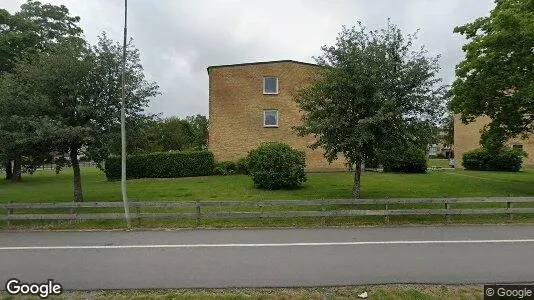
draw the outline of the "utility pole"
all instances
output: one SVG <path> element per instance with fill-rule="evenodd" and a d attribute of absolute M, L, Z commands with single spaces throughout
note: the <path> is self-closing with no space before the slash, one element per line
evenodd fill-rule
<path fill-rule="evenodd" d="M 122 69 L 122 90 L 121 113 L 121 148 L 122 146 L 121 157 L 122 161 L 121 166 L 121 184 L 122 200 L 123 200 L 125 216 L 127 224 L 127 228 L 131 230 L 131 223 L 130 218 L 126 184 L 126 138 L 125 115 L 125 79 L 126 57 L 127 35 L 127 0 L 124 0 L 124 33 L 123 46 Z"/>

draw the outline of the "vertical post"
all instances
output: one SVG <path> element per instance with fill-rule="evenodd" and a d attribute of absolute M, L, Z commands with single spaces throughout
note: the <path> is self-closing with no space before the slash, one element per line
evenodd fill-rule
<path fill-rule="evenodd" d="M 321 226 L 325 227 L 325 221 L 326 217 L 324 216 L 325 210 L 326 212 L 325 199 L 323 198 L 321 198 L 321 210 L 323 214 L 323 216 L 321 218 Z"/>
<path fill-rule="evenodd" d="M 512 208 L 512 202 L 507 202 L 507 209 L 510 210 L 508 209 Z M 513 215 L 512 213 L 508 213 L 508 217 L 511 222 L 513 219 Z"/>
<path fill-rule="evenodd" d="M 390 220 L 389 215 L 388 205 L 386 202 L 385 207 L 385 222 L 389 224 Z"/>
<path fill-rule="evenodd" d="M 9 218 L 11 217 L 9 216 L 13 214 L 13 208 L 9 207 L 7 209 L 7 223 L 8 229 L 11 225 L 11 220 Z M 13 203 L 12 201 L 9 201 L 9 205 Z"/>
<path fill-rule="evenodd" d="M 199 227 L 200 226 L 201 216 L 201 206 L 199 201 L 196 201 L 196 215 L 197 213 L 196 222 L 196 227 Z"/>
<path fill-rule="evenodd" d="M 130 218 L 128 201 L 127 197 L 126 182 L 126 140 L 125 117 L 125 79 L 126 57 L 127 30 L 127 0 L 124 0 L 124 27 L 123 46 L 122 69 L 122 84 L 121 118 L 121 185 L 121 189 L 127 227 L 129 230 L 131 227 L 131 223 Z"/>
<path fill-rule="evenodd" d="M 450 209 L 450 203 L 446 202 L 445 203 L 445 209 L 447 210 L 446 215 L 446 219 L 447 223 L 450 223 L 451 222 Z"/>
<path fill-rule="evenodd" d="M 136 211 L 137 223 L 139 227 L 141 224 L 141 217 L 140 212 L 141 214 L 140 208 L 140 204 L 138 203 L 135 204 Z"/>
<path fill-rule="evenodd" d="M 259 205 L 260 215 L 260 219 L 263 219 L 263 206 L 264 206 L 262 202 L 259 202 L 258 207 Z"/>

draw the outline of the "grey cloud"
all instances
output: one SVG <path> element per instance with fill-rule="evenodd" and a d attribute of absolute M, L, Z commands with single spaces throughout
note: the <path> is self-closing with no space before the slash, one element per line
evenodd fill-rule
<path fill-rule="evenodd" d="M 403 1 L 385 0 L 368 1 L 364 0 L 272 0 L 268 2 L 252 0 L 160 0 L 156 1 L 142 0 L 129 0 L 129 34 L 141 52 L 141 56 L 148 78 L 159 83 L 162 95 L 151 103 L 150 112 L 182 116 L 199 113 L 208 114 L 208 79 L 206 67 L 212 65 L 281 59 L 292 59 L 313 62 L 311 57 L 320 55 L 320 46 L 333 43 L 342 25 L 353 25 L 359 20 L 372 29 L 383 27 L 389 17 L 407 33 L 411 33 L 418 29 L 419 43 L 424 44 L 432 55 L 441 54 L 441 75 L 448 84 L 454 79 L 454 67 L 463 57 L 461 47 L 465 40 L 452 32 L 454 27 L 488 14 L 493 5 L 491 0 L 464 1 L 460 0 L 407 0 Z M 81 24 L 88 39 L 93 43 L 102 31 L 108 32 L 110 37 L 120 41 L 122 37 L 123 0 L 40 0 L 46 2 L 66 5 L 74 15 L 79 15 L 82 19 Z M 1 6 L 14 12 L 24 0 L 3 0 Z"/>

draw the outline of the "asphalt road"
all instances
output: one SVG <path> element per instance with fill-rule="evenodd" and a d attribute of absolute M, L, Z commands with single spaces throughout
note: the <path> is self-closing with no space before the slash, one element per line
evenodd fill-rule
<path fill-rule="evenodd" d="M 263 287 L 327 286 L 393 283 L 439 283 L 443 284 L 522 283 L 534 283 L 534 226 L 446 226 L 438 227 L 359 228 L 341 229 L 197 230 L 114 232 L 0 232 L 0 289 L 9 278 L 17 278 L 25 282 L 44 282 L 49 278 L 61 283 L 65 289 L 117 289 Z"/>

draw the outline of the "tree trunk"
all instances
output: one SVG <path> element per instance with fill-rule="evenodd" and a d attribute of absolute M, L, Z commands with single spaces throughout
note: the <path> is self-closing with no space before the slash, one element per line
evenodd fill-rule
<path fill-rule="evenodd" d="M 5 179 L 7 180 L 11 180 L 12 178 L 13 173 L 12 162 L 13 161 L 9 160 L 5 162 L 4 163 L 4 167 L 6 175 Z"/>
<path fill-rule="evenodd" d="M 355 166 L 354 182 L 352 194 L 353 194 L 353 198 L 356 199 L 360 198 L 360 192 L 361 182 L 360 180 L 361 176 L 362 162 L 361 160 L 357 160 Z"/>
<path fill-rule="evenodd" d="M 73 194 L 73 201 L 76 202 L 83 202 L 83 196 L 81 179 L 80 168 L 78 159 L 77 154 L 78 156 L 78 148 L 73 146 L 70 150 L 70 159 L 73 170 L 74 177 L 73 179 L 74 183 L 73 185 L 74 189 Z"/>
<path fill-rule="evenodd" d="M 22 160 L 21 156 L 16 156 L 13 162 L 13 166 L 11 175 L 11 179 L 10 179 L 12 183 L 21 182 L 22 164 Z"/>

